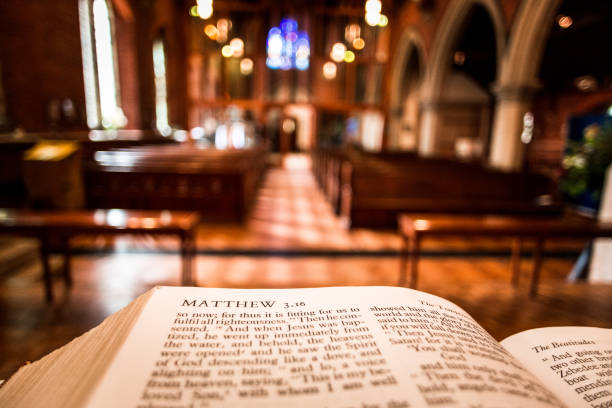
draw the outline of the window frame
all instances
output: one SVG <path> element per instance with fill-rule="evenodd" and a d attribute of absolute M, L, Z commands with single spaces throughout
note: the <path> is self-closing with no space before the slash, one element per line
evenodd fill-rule
<path fill-rule="evenodd" d="M 79 0 L 79 19 L 83 65 L 83 75 L 85 91 L 87 122 L 89 129 L 114 129 L 123 127 L 128 123 L 121 106 L 121 94 L 119 76 L 114 9 L 108 0 Z M 96 27 L 94 9 L 95 2 L 103 2 L 109 19 L 110 41 L 114 95 L 115 116 L 111 118 L 105 117 L 103 113 L 100 78 L 99 69 L 99 59 L 96 34 Z"/>

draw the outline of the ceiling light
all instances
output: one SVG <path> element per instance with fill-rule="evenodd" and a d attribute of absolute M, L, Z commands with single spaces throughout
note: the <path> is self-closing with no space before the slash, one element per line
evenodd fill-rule
<path fill-rule="evenodd" d="M 380 20 L 380 14 L 370 13 L 366 13 L 365 18 L 366 23 L 371 26 L 376 26 Z"/>
<path fill-rule="evenodd" d="M 459 66 L 463 66 L 465 62 L 466 56 L 464 52 L 462 51 L 456 51 L 453 56 L 453 60 L 455 64 Z"/>
<path fill-rule="evenodd" d="M 380 0 L 367 0 L 365 4 L 366 15 L 367 14 L 380 14 L 382 9 L 382 4 Z"/>
<path fill-rule="evenodd" d="M 224 57 L 228 58 L 232 56 L 234 51 L 233 50 L 231 46 L 227 45 L 226 45 L 222 47 L 221 52 Z"/>
<path fill-rule="evenodd" d="M 388 17 L 383 14 L 380 14 L 379 16 L 379 20 L 377 24 L 378 26 L 383 27 L 387 26 L 388 24 Z"/>
<path fill-rule="evenodd" d="M 222 18 L 217 21 L 217 42 L 221 44 L 226 42 L 228 38 L 228 33 L 231 28 L 231 23 L 229 20 Z"/>
<path fill-rule="evenodd" d="M 364 48 L 365 46 L 365 41 L 361 38 L 355 38 L 352 43 L 353 47 L 357 50 L 360 50 Z"/>
<path fill-rule="evenodd" d="M 200 18 L 205 20 L 211 17 L 213 13 L 213 4 L 212 0 L 197 0 L 197 12 Z"/>
<path fill-rule="evenodd" d="M 357 24 L 350 24 L 345 27 L 345 39 L 348 43 L 352 43 L 355 39 L 360 37 L 360 26 Z"/>
<path fill-rule="evenodd" d="M 347 50 L 346 52 L 345 50 L 344 60 L 345 62 L 350 63 L 354 61 L 355 59 L 355 53 L 349 50 Z"/>
<path fill-rule="evenodd" d="M 204 32 L 210 39 L 215 40 L 217 37 L 218 30 L 217 30 L 216 26 L 212 24 L 205 25 Z"/>
<path fill-rule="evenodd" d="M 571 17 L 564 15 L 561 15 L 557 16 L 557 22 L 560 28 L 561 27 L 562 29 L 566 29 L 568 28 L 573 24 L 573 20 Z"/>
<path fill-rule="evenodd" d="M 245 58 L 240 61 L 240 72 L 244 75 L 248 75 L 252 73 L 254 63 L 252 62 L 254 61 L 249 58 Z"/>
<path fill-rule="evenodd" d="M 597 81 L 593 76 L 587 75 L 586 76 L 582 76 L 575 79 L 574 81 L 574 85 L 580 90 L 586 92 L 593 91 L 597 89 L 598 83 L 597 85 Z"/>
<path fill-rule="evenodd" d="M 232 55 L 235 57 L 241 57 L 244 53 L 244 41 L 239 38 L 234 38 L 230 41 L 229 46 L 231 47 L 232 51 Z"/>
<path fill-rule="evenodd" d="M 329 61 L 323 65 L 323 76 L 327 79 L 332 79 L 336 77 L 337 68 L 335 64 L 333 62 Z"/>
<path fill-rule="evenodd" d="M 336 62 L 340 62 L 344 60 L 346 50 L 346 46 L 342 43 L 338 42 L 333 45 L 332 48 L 330 55 L 331 59 Z"/>
<path fill-rule="evenodd" d="M 380 0 L 367 0 L 365 4 L 365 20 L 368 25 L 373 26 L 378 25 L 381 20 L 381 16 L 382 4 Z"/>

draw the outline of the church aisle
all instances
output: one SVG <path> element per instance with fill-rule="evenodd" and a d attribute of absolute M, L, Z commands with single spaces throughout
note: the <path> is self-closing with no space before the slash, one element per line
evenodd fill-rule
<path fill-rule="evenodd" d="M 268 170 L 260 188 L 254 205 L 250 212 L 245 226 L 208 224 L 201 226 L 198 238 L 198 248 L 202 250 L 221 250 L 252 251 L 257 253 L 280 251 L 284 252 L 341 251 L 361 252 L 396 251 L 400 248 L 400 240 L 394 231 L 348 230 L 334 213 L 319 187 L 310 169 L 310 157 L 303 154 L 289 154 L 282 161 L 281 165 Z"/>

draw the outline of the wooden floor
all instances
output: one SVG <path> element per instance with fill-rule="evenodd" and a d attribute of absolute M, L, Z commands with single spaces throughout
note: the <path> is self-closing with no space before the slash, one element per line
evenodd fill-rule
<path fill-rule="evenodd" d="M 395 285 L 397 281 L 399 240 L 393 231 L 345 230 L 315 185 L 306 157 L 296 156 L 286 160 L 283 167 L 270 170 L 246 225 L 203 225 L 198 233 L 197 280 L 199 286 L 241 288 L 273 288 L 360 285 Z M 107 240 L 100 238 L 77 238 L 72 244 L 78 248 L 73 260 L 74 286 L 67 292 L 58 276 L 55 283 L 57 298 L 52 305 L 44 301 L 40 269 L 36 261 L 0 275 L 0 378 L 6 378 L 25 361 L 37 359 L 100 323 L 104 319 L 155 285 L 178 285 L 180 270 L 178 243 L 170 239 L 155 239 L 149 236 Z M 568 241 L 547 249 L 549 256 L 545 258 L 540 295 L 533 300 L 527 297 L 529 258 L 524 258 L 522 282 L 518 290 L 510 286 L 508 266 L 510 243 L 504 240 L 455 240 L 451 241 L 425 241 L 418 289 L 444 297 L 460 305 L 498 340 L 515 332 L 535 327 L 558 325 L 586 325 L 612 327 L 612 285 L 567 284 L 564 280 L 584 242 Z"/>

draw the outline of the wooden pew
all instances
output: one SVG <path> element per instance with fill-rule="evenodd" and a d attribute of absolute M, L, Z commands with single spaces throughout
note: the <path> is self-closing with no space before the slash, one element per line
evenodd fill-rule
<path fill-rule="evenodd" d="M 467 163 L 447 159 L 421 158 L 412 153 L 378 154 L 355 152 L 326 152 L 315 152 L 319 181 L 332 205 L 336 204 L 339 214 L 353 227 L 384 228 L 395 228 L 398 214 L 404 212 L 456 213 L 537 214 L 556 215 L 562 210 L 554 182 L 542 175 L 530 173 L 507 173 L 488 168 L 478 163 Z M 340 161 L 337 185 L 326 180 L 323 173 L 334 166 L 330 164 L 333 160 Z M 337 204 L 331 200 L 338 196 Z"/>
<path fill-rule="evenodd" d="M 226 150 L 202 149 L 186 146 L 154 146 L 112 150 L 95 152 L 94 160 L 85 165 L 86 194 L 88 206 L 92 208 L 113 208 L 191 210 L 199 211 L 203 219 L 211 221 L 243 221 L 255 197 L 258 186 L 265 169 L 265 151 L 261 148 L 241 150 Z"/>

